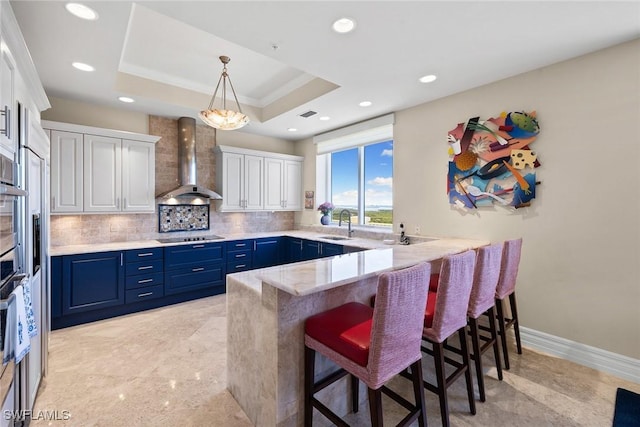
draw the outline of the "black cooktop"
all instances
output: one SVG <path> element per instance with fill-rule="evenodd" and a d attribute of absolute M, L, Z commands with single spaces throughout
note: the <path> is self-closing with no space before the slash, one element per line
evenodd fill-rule
<path fill-rule="evenodd" d="M 208 236 L 186 237 L 163 238 L 155 239 L 161 243 L 169 243 L 190 242 L 196 242 L 221 240 L 225 237 L 214 235 L 206 235 Z"/>

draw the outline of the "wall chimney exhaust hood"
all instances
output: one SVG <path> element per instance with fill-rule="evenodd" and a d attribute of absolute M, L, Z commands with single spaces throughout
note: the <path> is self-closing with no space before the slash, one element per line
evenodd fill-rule
<path fill-rule="evenodd" d="M 196 123 L 194 118 L 182 117 L 178 121 L 178 158 L 179 162 L 180 186 L 159 196 L 162 203 L 175 204 L 180 204 L 179 199 L 184 199 L 189 198 L 194 201 L 189 204 L 208 203 L 209 199 L 220 200 L 223 199 L 219 194 L 205 187 L 199 186 L 197 184 L 196 142 L 195 138 L 196 132 Z"/>

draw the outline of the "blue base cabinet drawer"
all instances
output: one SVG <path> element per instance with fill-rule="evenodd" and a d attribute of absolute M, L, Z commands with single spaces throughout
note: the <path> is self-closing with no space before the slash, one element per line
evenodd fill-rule
<path fill-rule="evenodd" d="M 125 299 L 125 303 L 140 302 L 138 301 L 146 300 L 163 297 L 164 293 L 163 284 L 154 286 L 136 289 L 126 291 Z"/>
<path fill-rule="evenodd" d="M 223 242 L 221 243 L 206 243 L 194 244 L 166 247 L 164 254 L 164 266 L 165 270 L 192 267 L 198 267 L 204 263 L 225 262 L 225 246 Z"/>
<path fill-rule="evenodd" d="M 162 259 L 163 255 L 163 250 L 162 246 L 157 248 L 147 248 L 141 249 L 127 250 L 125 256 L 125 261 L 128 263 L 143 261 L 147 261 L 155 259 Z"/>
<path fill-rule="evenodd" d="M 224 282 L 225 271 L 224 264 L 200 264 L 202 265 L 182 269 L 178 269 L 165 272 L 164 279 L 164 283 L 165 295 L 169 295 L 199 289 L 218 286 L 224 286 Z"/>
<path fill-rule="evenodd" d="M 128 263 L 127 262 L 125 271 L 127 276 L 138 275 L 148 275 L 154 273 L 163 272 L 163 259 L 158 259 L 156 260 L 151 260 L 138 262 Z"/>
<path fill-rule="evenodd" d="M 249 262 L 234 262 L 232 263 L 227 263 L 226 274 L 231 274 L 237 272 L 244 271 L 252 269 L 251 263 Z"/>
<path fill-rule="evenodd" d="M 146 275 L 126 276 L 126 289 L 128 290 L 159 285 L 163 285 L 164 273 L 160 272 Z"/>

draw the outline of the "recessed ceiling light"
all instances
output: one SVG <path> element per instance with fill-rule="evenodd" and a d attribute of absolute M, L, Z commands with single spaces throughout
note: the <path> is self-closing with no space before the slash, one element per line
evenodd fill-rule
<path fill-rule="evenodd" d="M 295 132 L 298 130 L 295 128 L 288 128 L 287 130 L 290 132 Z"/>
<path fill-rule="evenodd" d="M 368 107 L 372 105 L 372 102 L 370 101 L 363 101 L 359 103 L 359 106 L 364 107 Z"/>
<path fill-rule="evenodd" d="M 78 3 L 67 3 L 65 6 L 68 12 L 79 18 L 87 20 L 97 20 L 98 16 L 97 12 L 85 5 Z"/>
<path fill-rule="evenodd" d="M 122 96 L 117 99 L 121 101 L 122 102 L 127 103 L 131 103 L 135 102 L 135 100 L 129 97 Z"/>
<path fill-rule="evenodd" d="M 73 61 L 72 66 L 79 70 L 83 71 L 90 72 L 94 71 L 96 69 L 94 67 L 88 64 L 79 62 L 74 62 Z"/>
<path fill-rule="evenodd" d="M 437 78 L 437 76 L 432 74 L 428 75 L 426 75 L 418 79 L 422 83 L 429 83 L 435 81 Z"/>
<path fill-rule="evenodd" d="M 330 120 L 330 117 L 328 116 L 322 116 L 318 118 L 320 119 L 318 120 L 325 121 Z"/>
<path fill-rule="evenodd" d="M 354 20 L 350 18 L 343 17 L 335 21 L 332 26 L 333 30 L 337 32 L 342 34 L 350 32 L 354 29 L 356 25 Z"/>

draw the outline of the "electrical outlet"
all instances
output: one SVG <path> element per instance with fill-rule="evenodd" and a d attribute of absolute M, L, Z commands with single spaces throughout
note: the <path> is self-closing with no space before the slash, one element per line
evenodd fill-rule
<path fill-rule="evenodd" d="M 414 231 L 416 235 L 419 235 L 421 231 L 420 226 L 418 225 L 416 225 Z"/>

